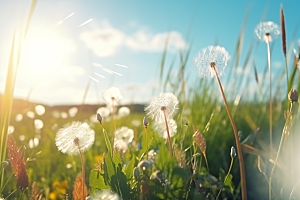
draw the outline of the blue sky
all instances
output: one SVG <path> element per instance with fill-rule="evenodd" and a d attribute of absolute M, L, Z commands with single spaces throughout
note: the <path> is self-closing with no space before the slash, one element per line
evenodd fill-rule
<path fill-rule="evenodd" d="M 184 51 L 191 47 L 190 58 L 187 65 L 187 71 L 190 75 L 188 82 L 191 87 L 199 79 L 193 59 L 201 49 L 209 45 L 219 45 L 225 47 L 229 54 L 233 55 L 239 33 L 245 20 L 246 12 L 250 12 L 246 26 L 245 37 L 240 65 L 242 65 L 247 49 L 255 39 L 254 29 L 264 16 L 265 21 L 273 21 L 280 25 L 279 18 L 280 4 L 284 7 L 287 32 L 287 44 L 291 43 L 293 33 L 300 19 L 297 1 L 192 1 L 161 1 L 157 0 L 145 1 L 132 0 L 128 1 L 114 0 L 109 1 L 95 0 L 84 1 L 66 0 L 40 0 L 37 4 L 28 35 L 25 41 L 17 77 L 15 96 L 19 98 L 25 98 L 31 90 L 30 100 L 51 105 L 58 104 L 76 104 L 81 103 L 84 91 L 91 77 L 96 78 L 99 82 L 92 81 L 87 98 L 85 103 L 100 103 L 104 102 L 101 96 L 104 90 L 112 86 L 120 88 L 124 98 L 122 103 L 133 102 L 147 102 L 151 99 L 153 87 L 159 88 L 158 81 L 158 68 L 162 54 L 164 42 L 169 33 L 170 39 L 166 63 L 167 67 L 174 57 L 178 63 L 178 53 L 180 49 Z M 7 66 L 10 47 L 14 30 L 20 31 L 29 10 L 30 0 L 16 0 L 6 1 L 0 0 L 0 26 L 4 27 L 0 33 L 0 56 L 0 93 L 4 91 Z M 284 61 L 281 48 L 281 41 L 277 39 L 274 43 L 274 48 L 272 56 L 273 73 L 281 72 Z M 263 74 L 263 69 L 266 63 L 266 45 L 261 41 L 255 54 L 255 61 L 259 74 Z M 113 75 L 92 64 L 97 63 L 106 69 L 112 70 L 123 76 Z M 298 31 L 293 45 L 298 52 L 298 41 L 300 35 Z M 125 65 L 129 68 L 120 67 L 115 64 Z M 254 76 L 251 69 L 247 75 Z M 105 77 L 96 76 L 95 72 Z M 80 25 L 89 20 L 88 24 Z M 251 83 L 255 84 L 253 76 Z M 225 80 L 227 74 L 225 68 Z"/>

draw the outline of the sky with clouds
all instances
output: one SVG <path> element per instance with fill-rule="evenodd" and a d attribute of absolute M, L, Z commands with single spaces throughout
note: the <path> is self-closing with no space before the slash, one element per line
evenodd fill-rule
<path fill-rule="evenodd" d="M 158 69 L 163 52 L 166 39 L 168 37 L 168 45 L 166 67 L 175 59 L 174 74 L 179 68 L 179 52 L 191 51 L 187 64 L 188 84 L 191 88 L 199 79 L 193 59 L 201 49 L 209 45 L 219 45 L 225 47 L 229 54 L 233 55 L 241 28 L 245 26 L 243 49 L 237 72 L 252 76 L 251 81 L 255 83 L 252 68 L 242 70 L 243 61 L 251 44 L 258 43 L 255 52 L 255 63 L 261 78 L 266 62 L 266 45 L 255 38 L 254 29 L 262 19 L 280 24 L 279 19 L 280 4 L 284 7 L 287 32 L 287 44 L 298 51 L 298 41 L 300 34 L 296 29 L 300 19 L 297 1 L 220 1 L 185 1 L 173 0 L 161 1 L 157 0 L 145 1 L 132 0 L 128 1 L 114 0 L 107 1 L 101 0 L 90 0 L 86 1 L 72 0 L 39 0 L 37 4 L 23 48 L 19 67 L 14 95 L 18 98 L 26 98 L 28 95 L 30 100 L 50 105 L 65 104 L 81 104 L 85 90 L 89 88 L 85 103 L 95 104 L 104 102 L 102 95 L 105 89 L 114 86 L 120 88 L 124 98 L 123 103 L 140 103 L 149 102 L 154 91 L 160 93 Z M 4 91 L 9 52 L 14 31 L 18 32 L 24 24 L 28 13 L 30 0 L 16 0 L 6 1 L 0 0 L 0 25 L 3 29 L 0 33 L 0 94 Z M 281 49 L 281 41 L 276 39 L 272 53 L 273 74 L 281 72 L 284 66 L 284 59 Z M 248 13 L 247 24 L 245 19 Z M 225 80 L 227 74 L 225 68 Z"/>

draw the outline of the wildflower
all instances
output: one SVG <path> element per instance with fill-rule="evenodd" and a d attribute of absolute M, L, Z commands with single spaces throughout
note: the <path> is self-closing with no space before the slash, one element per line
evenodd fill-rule
<path fill-rule="evenodd" d="M 118 114 L 119 117 L 124 117 L 129 115 L 130 113 L 130 109 L 127 107 L 121 107 L 120 109 L 119 107 Z"/>
<path fill-rule="evenodd" d="M 274 39 L 276 39 L 280 33 L 280 30 L 278 25 L 271 21 L 267 21 L 269 22 L 263 22 L 259 23 L 255 29 L 255 32 L 259 40 L 261 40 L 269 43 L 270 42 Z"/>
<path fill-rule="evenodd" d="M 99 112 L 98 114 L 97 112 L 97 119 L 101 125 L 102 122 L 102 117 Z"/>
<path fill-rule="evenodd" d="M 87 123 L 78 122 L 74 122 L 67 124 L 62 128 L 58 130 L 55 140 L 56 140 L 56 145 L 59 151 L 66 153 L 70 155 L 78 155 L 80 149 L 81 153 L 82 153 L 86 151 L 91 147 L 94 142 L 95 138 L 95 134 L 93 130 L 91 129 Z"/>
<path fill-rule="evenodd" d="M 112 87 L 108 89 L 104 92 L 103 97 L 108 104 L 111 105 L 115 105 L 113 106 L 117 105 L 117 104 L 123 97 L 119 89 L 115 87 Z"/>
<path fill-rule="evenodd" d="M 230 155 L 232 159 L 236 157 L 237 153 L 236 155 L 236 151 L 234 147 L 232 146 L 231 148 Z"/>
<path fill-rule="evenodd" d="M 69 109 L 68 112 L 69 116 L 71 117 L 75 117 L 78 111 L 78 108 L 77 107 L 73 107 Z"/>
<path fill-rule="evenodd" d="M 128 144 L 131 143 L 134 137 L 134 132 L 133 130 L 128 128 L 129 127 L 122 126 L 122 127 L 117 129 L 114 133 L 115 137 L 113 138 L 116 140 L 122 140 Z"/>
<path fill-rule="evenodd" d="M 178 108 L 178 102 L 177 98 L 174 94 L 170 93 L 161 93 L 159 97 L 154 97 L 151 102 L 150 105 L 145 108 L 145 110 L 148 116 L 149 116 L 158 123 L 163 122 L 165 122 L 165 118 L 164 113 L 165 113 L 167 118 L 171 118 L 175 115 L 176 111 Z"/>
<path fill-rule="evenodd" d="M 7 142 L 8 152 L 9 156 L 11 165 L 14 173 L 17 179 L 17 188 L 24 190 L 29 187 L 29 181 L 25 164 L 23 157 L 19 152 L 14 139 L 12 135 L 10 134 L 9 133 Z"/>
<path fill-rule="evenodd" d="M 288 95 L 288 99 L 289 99 L 291 103 L 298 102 L 298 94 L 296 90 L 292 89 L 291 90 Z"/>
<path fill-rule="evenodd" d="M 146 129 L 149 124 L 149 122 L 147 118 L 145 117 L 144 116 L 143 123 L 144 127 L 146 127 Z"/>
<path fill-rule="evenodd" d="M 41 105 L 37 105 L 35 108 L 35 110 L 36 114 L 41 116 L 42 115 L 45 113 L 45 107 Z"/>
<path fill-rule="evenodd" d="M 196 56 L 194 60 L 198 69 L 199 72 L 199 76 L 205 76 L 208 74 L 210 74 L 212 78 L 215 74 L 215 72 L 212 68 L 212 66 L 215 66 L 217 71 L 218 71 L 219 75 L 222 75 L 224 70 L 227 65 L 227 61 L 231 58 L 229 54 L 225 49 L 224 47 L 216 46 L 209 46 L 207 47 L 202 49 L 202 51 Z"/>
<path fill-rule="evenodd" d="M 163 139 L 167 139 L 168 135 L 168 133 L 166 127 L 165 122 L 160 122 L 162 123 L 157 123 L 155 124 L 155 128 L 158 133 L 159 136 L 165 138 Z M 175 120 L 171 119 L 167 119 L 168 126 L 169 132 L 169 136 L 172 137 L 174 136 L 177 131 L 177 124 Z"/>

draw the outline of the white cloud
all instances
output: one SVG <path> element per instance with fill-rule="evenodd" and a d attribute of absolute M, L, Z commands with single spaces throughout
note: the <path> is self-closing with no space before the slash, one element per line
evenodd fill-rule
<path fill-rule="evenodd" d="M 100 57 L 104 57 L 109 56 L 114 54 L 122 44 L 124 41 L 124 34 L 120 31 L 114 28 L 106 21 L 104 21 L 103 24 L 103 28 L 99 28 L 95 30 L 83 32 L 80 36 L 80 38 L 84 41 L 88 48 L 92 49 L 96 55 Z"/>
<path fill-rule="evenodd" d="M 168 50 L 175 53 L 177 49 L 186 49 L 188 46 L 180 33 L 176 31 L 165 32 L 154 34 L 151 33 L 145 29 L 137 31 L 133 36 L 127 35 L 121 31 L 111 26 L 107 20 L 102 23 L 101 27 L 91 31 L 86 31 L 81 34 L 79 38 L 84 41 L 88 48 L 92 49 L 96 55 L 102 57 L 106 57 L 114 54 L 121 46 L 125 46 L 133 50 L 139 51 L 156 52 L 160 52 L 164 50 L 164 46 L 168 37 Z"/>

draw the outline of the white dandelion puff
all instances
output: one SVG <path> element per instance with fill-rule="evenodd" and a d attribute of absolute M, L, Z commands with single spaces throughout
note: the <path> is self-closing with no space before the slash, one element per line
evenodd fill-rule
<path fill-rule="evenodd" d="M 18 122 L 19 122 L 23 120 L 23 115 L 21 114 L 17 114 L 15 117 L 15 121 Z"/>
<path fill-rule="evenodd" d="M 39 119 L 35 119 L 34 122 L 35 129 L 42 129 L 44 125 L 43 121 Z"/>
<path fill-rule="evenodd" d="M 172 93 L 161 93 L 160 96 L 156 97 L 153 98 L 149 106 L 148 105 L 145 109 L 147 115 L 158 123 L 163 122 L 165 122 L 164 113 L 164 111 L 167 117 L 168 118 L 172 118 L 175 114 L 178 108 L 178 103 L 179 103 L 176 96 Z"/>
<path fill-rule="evenodd" d="M 35 108 L 35 110 L 36 114 L 41 116 L 42 115 L 44 114 L 46 110 L 45 111 L 45 107 L 41 105 L 37 105 Z"/>
<path fill-rule="evenodd" d="M 68 112 L 69 116 L 71 117 L 75 117 L 78 111 L 78 108 L 77 107 L 73 107 L 69 109 Z"/>
<path fill-rule="evenodd" d="M 270 42 L 274 39 L 275 39 L 281 34 L 280 29 L 278 25 L 271 21 L 267 21 L 269 22 L 260 22 L 255 29 L 255 34 L 257 35 L 258 39 L 263 41 Z"/>
<path fill-rule="evenodd" d="M 128 144 L 131 143 L 134 137 L 134 132 L 133 130 L 128 128 L 128 127 L 123 126 L 120 128 L 116 129 L 116 131 L 114 133 L 114 139 L 117 140 L 122 140 Z"/>
<path fill-rule="evenodd" d="M 120 109 L 119 107 L 118 114 L 119 117 L 124 117 L 129 115 L 130 113 L 130 109 L 127 107 L 121 107 Z"/>
<path fill-rule="evenodd" d="M 97 109 L 96 113 L 98 113 L 103 117 L 101 118 L 105 118 L 109 116 L 110 114 L 110 109 L 106 107 L 101 107 Z"/>
<path fill-rule="evenodd" d="M 222 75 L 225 68 L 230 57 L 229 53 L 226 51 L 224 47 L 216 46 L 209 46 L 207 47 L 202 49 L 199 53 L 195 58 L 194 60 L 197 68 L 198 68 L 199 76 L 205 76 L 209 74 L 211 75 L 211 77 L 215 76 L 215 73 L 212 67 L 212 64 L 214 64 L 220 76 L 221 75 Z"/>
<path fill-rule="evenodd" d="M 119 89 L 115 87 L 112 87 L 108 89 L 103 93 L 103 97 L 106 102 L 110 105 L 115 105 L 113 106 L 117 105 L 117 104 L 123 97 Z"/>
<path fill-rule="evenodd" d="M 79 150 L 83 153 L 89 149 L 93 144 L 95 139 L 95 132 L 91 129 L 87 123 L 78 122 L 74 121 L 74 122 L 64 125 L 64 127 L 58 130 L 57 134 L 55 139 L 58 150 L 69 155 L 77 155 L 80 153 Z"/>
<path fill-rule="evenodd" d="M 33 118 L 35 117 L 35 113 L 32 111 L 28 111 L 26 114 L 28 118 L 34 119 Z"/>

